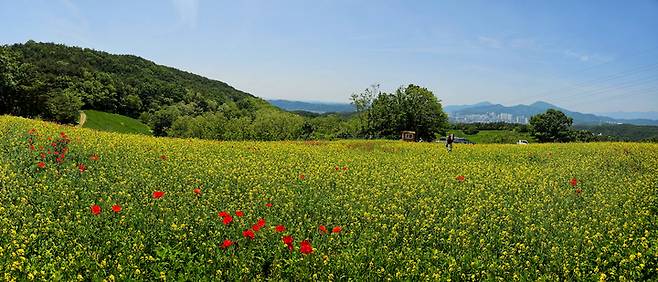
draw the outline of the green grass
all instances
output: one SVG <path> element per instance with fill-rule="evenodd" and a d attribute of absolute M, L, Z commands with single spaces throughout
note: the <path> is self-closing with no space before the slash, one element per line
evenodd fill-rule
<path fill-rule="evenodd" d="M 505 130 L 483 130 L 478 133 L 474 135 L 466 135 L 463 131 L 459 130 L 451 130 L 450 132 L 455 134 L 456 137 L 462 137 L 467 139 L 478 144 L 488 144 L 492 143 L 499 144 L 515 144 L 519 140 L 526 140 L 532 143 L 536 140 L 528 133 L 523 133 Z"/>
<path fill-rule="evenodd" d="M 149 128 L 138 120 L 125 116 L 92 110 L 86 110 L 85 112 L 87 119 L 83 126 L 85 128 L 95 129 L 97 130 L 121 133 L 152 135 Z"/>

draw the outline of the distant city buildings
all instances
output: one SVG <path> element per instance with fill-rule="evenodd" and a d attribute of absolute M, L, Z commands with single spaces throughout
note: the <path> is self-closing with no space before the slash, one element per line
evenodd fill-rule
<path fill-rule="evenodd" d="M 452 122 L 461 123 L 485 123 L 504 122 L 508 123 L 529 124 L 529 117 L 524 115 L 515 115 L 508 113 L 502 113 L 488 112 L 490 113 L 472 114 L 466 114 L 454 113 L 448 116 Z"/>

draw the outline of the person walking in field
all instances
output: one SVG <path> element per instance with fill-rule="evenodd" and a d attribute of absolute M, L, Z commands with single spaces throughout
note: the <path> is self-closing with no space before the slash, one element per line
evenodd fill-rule
<path fill-rule="evenodd" d="M 449 153 L 452 151 L 452 145 L 454 141 L 454 134 L 450 134 L 447 136 L 446 143 L 446 148 Z"/>

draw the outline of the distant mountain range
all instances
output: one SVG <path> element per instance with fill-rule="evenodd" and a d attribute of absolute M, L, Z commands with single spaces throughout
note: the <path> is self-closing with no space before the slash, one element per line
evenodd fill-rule
<path fill-rule="evenodd" d="M 452 121 L 469 123 L 476 122 L 504 122 L 527 123 L 531 116 L 544 112 L 549 109 L 556 109 L 561 111 L 573 119 L 575 125 L 591 125 L 614 124 L 654 125 L 658 125 L 658 120 L 646 119 L 618 119 L 606 116 L 583 113 L 571 111 L 542 101 L 527 105 L 523 105 L 507 106 L 486 102 L 470 105 L 444 106 L 444 109 L 448 114 Z"/>
<path fill-rule="evenodd" d="M 623 112 L 611 113 L 607 115 L 601 114 L 596 115 L 571 111 L 548 103 L 539 101 L 529 105 L 523 105 L 507 106 L 485 102 L 469 105 L 447 105 L 443 107 L 444 111 L 448 114 L 452 122 L 462 122 L 466 123 L 483 122 L 495 122 L 528 123 L 531 116 L 544 112 L 549 109 L 556 109 L 561 111 L 573 119 L 575 125 L 631 124 L 638 125 L 658 125 L 658 113 L 654 112 Z M 309 102 L 282 100 L 267 100 L 272 104 L 287 111 L 305 111 L 317 113 L 338 112 L 352 112 L 355 110 L 354 106 L 348 103 L 333 103 Z"/>
<path fill-rule="evenodd" d="M 653 111 L 649 112 L 615 112 L 597 113 L 597 115 L 605 116 L 617 119 L 643 119 L 658 120 L 658 112 L 656 111 Z"/>
<path fill-rule="evenodd" d="M 323 113 L 334 112 L 341 113 L 354 112 L 355 110 L 354 105 L 347 103 L 336 103 L 314 102 L 291 101 L 289 100 L 266 100 L 270 103 L 275 106 L 288 111 L 304 111 L 316 113 Z"/>

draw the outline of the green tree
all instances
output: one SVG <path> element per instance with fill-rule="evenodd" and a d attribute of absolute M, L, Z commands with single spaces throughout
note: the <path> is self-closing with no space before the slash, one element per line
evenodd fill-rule
<path fill-rule="evenodd" d="M 48 117 L 57 121 L 64 123 L 75 123 L 79 117 L 79 113 L 83 103 L 73 89 L 69 88 L 63 91 L 59 90 L 51 92 L 51 98 L 48 99 L 46 106 Z"/>
<path fill-rule="evenodd" d="M 369 131 L 378 136 L 392 138 L 398 138 L 401 131 L 409 130 L 415 131 L 417 137 L 429 141 L 434 139 L 436 133 L 443 134 L 448 125 L 448 118 L 443 110 L 440 102 L 433 93 L 426 88 L 411 84 L 407 86 L 398 88 L 395 93 L 390 94 L 384 93 L 379 94 L 373 101 L 368 112 L 368 119 Z"/>
<path fill-rule="evenodd" d="M 276 140 L 292 140 L 300 138 L 303 132 L 304 121 L 302 117 L 289 113 L 281 112 L 273 110 L 259 110 L 257 113 L 252 125 L 254 135 L 257 140 L 271 141 Z"/>
<path fill-rule="evenodd" d="M 129 95 L 125 96 L 123 106 L 126 113 L 130 116 L 135 116 L 141 109 L 143 105 L 141 99 L 136 95 Z"/>
<path fill-rule="evenodd" d="M 148 123 L 152 129 L 155 136 L 167 136 L 167 132 L 172 125 L 181 115 L 181 111 L 175 106 L 168 106 L 157 111 L 150 115 L 141 115 L 148 119 Z"/>
<path fill-rule="evenodd" d="M 17 75 L 19 70 L 17 56 L 14 52 L 4 47 L 0 46 L 0 113 L 9 113 L 15 101 L 14 101 L 17 90 Z"/>
<path fill-rule="evenodd" d="M 350 98 L 351 102 L 355 107 L 360 124 L 359 127 L 362 134 L 367 135 L 373 134 L 369 131 L 372 126 L 368 122 L 373 119 L 369 117 L 371 108 L 374 101 L 381 93 L 379 89 L 379 84 L 374 84 L 359 93 L 353 93 Z"/>
<path fill-rule="evenodd" d="M 566 142 L 570 141 L 572 135 L 570 129 L 573 122 L 573 119 L 567 116 L 561 111 L 553 109 L 549 109 L 545 113 L 536 115 L 530 118 L 530 123 L 531 131 L 534 137 L 540 142 Z"/>

